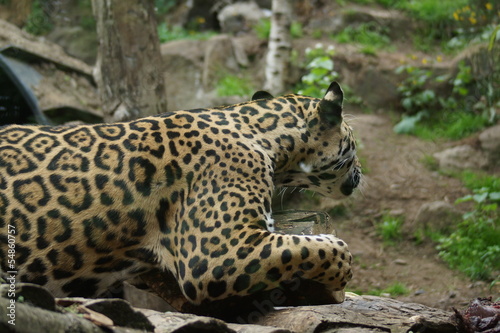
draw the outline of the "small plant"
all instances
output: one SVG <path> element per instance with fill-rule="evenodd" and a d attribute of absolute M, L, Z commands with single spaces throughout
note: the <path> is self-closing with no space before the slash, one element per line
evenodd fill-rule
<path fill-rule="evenodd" d="M 473 191 L 474 193 L 457 200 L 457 203 L 469 201 L 474 202 L 475 206 L 472 211 L 464 214 L 462 222 L 457 226 L 457 230 L 448 236 L 440 239 L 438 247 L 440 256 L 453 268 L 463 272 L 473 279 L 489 280 L 497 276 L 500 272 L 500 217 L 498 203 L 500 203 L 500 192 L 491 190 L 490 188 L 484 187 Z"/>
<path fill-rule="evenodd" d="M 301 38 L 303 35 L 303 27 L 301 23 L 296 21 L 295 21 L 291 23 L 290 29 L 290 33 L 293 39 L 294 38 Z"/>
<path fill-rule="evenodd" d="M 439 163 L 435 157 L 427 154 L 422 157 L 421 162 L 423 164 L 430 170 L 433 171 L 437 171 L 439 168 Z"/>
<path fill-rule="evenodd" d="M 271 22 L 269 18 L 265 18 L 260 20 L 259 21 L 253 28 L 256 34 L 259 39 L 268 39 L 270 35 L 271 26 Z"/>
<path fill-rule="evenodd" d="M 376 230 L 386 244 L 393 244 L 397 241 L 402 240 L 402 233 L 401 229 L 403 224 L 403 218 L 399 217 L 393 216 L 387 214 L 382 217 L 382 222 L 376 226 Z"/>
<path fill-rule="evenodd" d="M 435 77 L 433 71 L 423 68 L 419 68 L 412 65 L 404 65 L 397 68 L 395 73 L 408 75 L 397 89 L 402 97 L 401 103 L 406 112 L 399 123 L 394 126 L 394 131 L 399 134 L 413 134 L 425 139 L 433 140 L 439 138 L 459 139 L 478 131 L 494 121 L 494 116 L 490 115 L 492 110 L 488 109 L 484 112 L 477 112 L 476 98 L 471 98 L 471 90 L 475 83 L 470 67 L 463 62 L 458 65 L 457 75 L 449 81 L 452 87 L 452 93 L 447 97 L 439 97 L 434 90 L 430 87 L 433 82 L 441 82 L 447 79 L 445 76 Z"/>
<path fill-rule="evenodd" d="M 240 77 L 236 75 L 226 75 L 219 80 L 217 84 L 216 89 L 218 96 L 249 96 L 253 93 L 254 89 L 247 79 L 246 81 Z"/>
<path fill-rule="evenodd" d="M 301 82 L 297 88 L 298 94 L 321 98 L 331 82 L 338 78 L 338 73 L 334 69 L 334 63 L 332 59 L 334 52 L 333 45 L 325 49 L 322 44 L 318 43 L 313 49 L 307 48 L 305 52 L 306 57 L 305 68 L 308 73 L 301 77 Z"/>
<path fill-rule="evenodd" d="M 390 285 L 383 290 L 383 293 L 387 293 L 394 297 L 397 296 L 402 296 L 407 295 L 409 294 L 409 290 L 404 284 L 399 282 L 395 282 L 394 284 Z"/>
<path fill-rule="evenodd" d="M 369 291 L 365 293 L 371 295 L 376 296 L 380 296 L 385 294 L 389 294 L 392 298 L 393 297 L 408 295 L 410 291 L 409 290 L 404 284 L 399 282 L 396 282 L 392 284 L 383 289 L 378 289 L 369 290 Z M 364 292 L 360 292 L 361 295 Z"/>

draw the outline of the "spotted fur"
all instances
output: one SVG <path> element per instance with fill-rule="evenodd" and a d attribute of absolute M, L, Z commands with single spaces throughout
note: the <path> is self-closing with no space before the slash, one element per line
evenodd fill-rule
<path fill-rule="evenodd" d="M 271 215 L 271 199 L 275 185 L 312 189 L 326 196 L 350 195 L 359 182 L 360 170 L 351 129 L 342 119 L 342 91 L 337 83 L 332 83 L 323 100 L 293 94 L 275 98 L 264 92 L 257 93 L 253 101 L 227 107 L 170 112 L 125 123 L 54 127 L 13 125 L 0 128 L 0 256 L 2 271 L 18 270 L 18 280 L 44 285 L 57 296 L 97 296 L 115 282 L 131 278 L 156 267 L 172 271 L 187 299 L 194 303 L 253 293 L 275 287 L 284 281 L 299 277 L 320 282 L 333 291 L 342 290 L 351 277 L 351 255 L 343 241 L 331 235 L 305 236 L 274 233 Z M 15 229 L 15 267 L 10 266 L 8 233 Z"/>

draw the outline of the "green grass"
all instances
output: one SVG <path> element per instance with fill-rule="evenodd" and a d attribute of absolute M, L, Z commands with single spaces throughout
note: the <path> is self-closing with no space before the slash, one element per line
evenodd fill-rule
<path fill-rule="evenodd" d="M 332 36 L 333 39 L 339 43 L 353 43 L 361 45 L 363 48 L 363 53 L 370 54 L 374 54 L 375 50 L 389 46 L 391 42 L 389 37 L 384 33 L 382 28 L 375 24 L 369 23 L 363 23 L 356 27 L 350 26 L 345 28 L 337 34 Z"/>
<path fill-rule="evenodd" d="M 358 290 L 352 291 L 355 293 L 360 295 L 365 294 L 376 296 L 380 296 L 384 294 L 388 294 L 392 297 L 394 297 L 408 295 L 410 292 L 409 288 L 404 284 L 400 282 L 396 282 L 392 284 L 383 289 L 377 289 L 379 288 L 374 289 L 364 292 L 362 290 Z"/>
<path fill-rule="evenodd" d="M 425 166 L 431 171 L 438 171 L 439 169 L 439 163 L 435 157 L 431 155 L 426 155 L 428 154 L 424 155 L 420 161 Z"/>
<path fill-rule="evenodd" d="M 443 260 L 447 262 L 451 268 L 460 270 L 473 279 L 484 280 L 488 280 L 497 276 L 500 272 L 500 245 L 498 240 L 500 239 L 500 218 L 498 214 L 498 207 L 495 203 L 489 205 L 485 205 L 470 214 L 457 226 L 457 230 L 448 236 L 440 239 L 438 247 L 439 253 Z"/>
<path fill-rule="evenodd" d="M 488 125 L 488 120 L 482 115 L 475 114 L 471 112 L 449 111 L 441 111 L 434 116 L 423 120 L 415 124 L 413 134 L 423 139 L 428 140 L 446 139 L 457 140 L 468 136 L 484 128 Z"/>
<path fill-rule="evenodd" d="M 409 13 L 413 17 L 428 23 L 437 24 L 441 24 L 444 22 L 453 22 L 453 13 L 458 9 L 465 6 L 471 2 L 470 0 L 425 0 L 411 1 L 405 0 L 407 1 L 400 1 L 398 6 Z"/>
<path fill-rule="evenodd" d="M 235 75 L 226 75 L 220 79 L 217 84 L 216 89 L 218 96 L 250 96 L 255 90 L 251 84 L 250 84 L 248 79 Z"/>
<path fill-rule="evenodd" d="M 464 183 L 464 185 L 471 190 L 483 188 L 487 188 L 494 192 L 500 192 L 500 177 L 495 176 L 493 175 L 489 175 L 485 173 L 481 173 L 468 170 L 465 170 L 456 176 Z"/>
<path fill-rule="evenodd" d="M 381 236 L 385 244 L 392 245 L 398 241 L 402 240 L 403 237 L 401 229 L 403 224 L 403 218 L 399 217 L 393 216 L 387 214 L 383 216 L 381 223 L 376 225 L 376 229 L 377 233 Z"/>
<path fill-rule="evenodd" d="M 451 268 L 461 271 L 473 279 L 482 280 L 493 280 L 500 275 L 500 211 L 499 207 L 500 201 L 500 177 L 469 171 L 465 171 L 454 175 L 463 181 L 465 186 L 473 190 L 473 194 L 457 199 L 457 203 L 469 201 L 474 203 L 474 208 L 470 211 L 463 215 L 463 221 L 457 225 L 455 230 L 451 234 L 443 236 L 438 239 L 438 248 L 441 258 L 448 263 Z"/>

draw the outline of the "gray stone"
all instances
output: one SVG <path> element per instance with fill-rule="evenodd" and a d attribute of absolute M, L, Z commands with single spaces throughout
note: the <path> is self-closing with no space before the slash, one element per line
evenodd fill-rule
<path fill-rule="evenodd" d="M 479 136 L 481 147 L 488 156 L 489 161 L 493 165 L 497 165 L 500 161 L 500 125 L 496 125 L 487 129 L 482 132 Z"/>
<path fill-rule="evenodd" d="M 226 35 L 220 35 L 214 37 L 209 40 L 205 51 L 202 80 L 204 89 L 207 92 L 215 89 L 218 80 L 227 73 L 235 73 L 239 71 L 239 64 L 234 51 L 234 45 L 230 36 Z"/>
<path fill-rule="evenodd" d="M 258 23 L 259 20 L 265 17 L 264 11 L 260 9 L 258 5 L 255 2 L 252 1 L 248 2 L 241 2 L 228 5 L 223 8 L 217 15 L 221 28 L 222 32 L 227 33 L 236 34 L 250 31 L 254 25 Z"/>
<path fill-rule="evenodd" d="M 468 145 L 463 145 L 447 149 L 443 151 L 436 153 L 433 155 L 437 160 L 441 169 L 450 170 L 479 169 L 483 169 L 487 167 L 489 163 L 487 155 L 483 151 L 476 150 L 472 147 Z"/>
<path fill-rule="evenodd" d="M 458 211 L 456 207 L 445 201 L 436 201 L 434 202 L 426 203 L 422 205 L 417 213 L 414 223 L 416 228 L 422 227 L 426 230 L 445 232 L 451 229 L 451 227 L 456 225 L 462 221 L 462 214 Z"/>

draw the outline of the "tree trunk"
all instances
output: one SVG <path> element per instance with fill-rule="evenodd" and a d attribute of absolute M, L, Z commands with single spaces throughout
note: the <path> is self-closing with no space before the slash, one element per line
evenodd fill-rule
<path fill-rule="evenodd" d="M 109 122 L 124 121 L 150 115 L 166 112 L 166 102 L 164 82 L 156 20 L 154 14 L 154 2 L 149 0 L 92 0 L 92 5 L 97 24 L 97 31 L 99 38 L 99 50 L 95 74 L 103 109 L 104 121 Z"/>
<path fill-rule="evenodd" d="M 288 72 L 288 68 L 290 59 L 291 43 L 290 29 L 291 21 L 291 16 L 292 10 L 290 0 L 272 0 L 272 10 L 271 27 L 267 57 L 266 62 L 265 76 L 266 80 L 264 88 L 273 94 L 277 94 L 282 93 L 285 89 L 285 84 Z"/>

